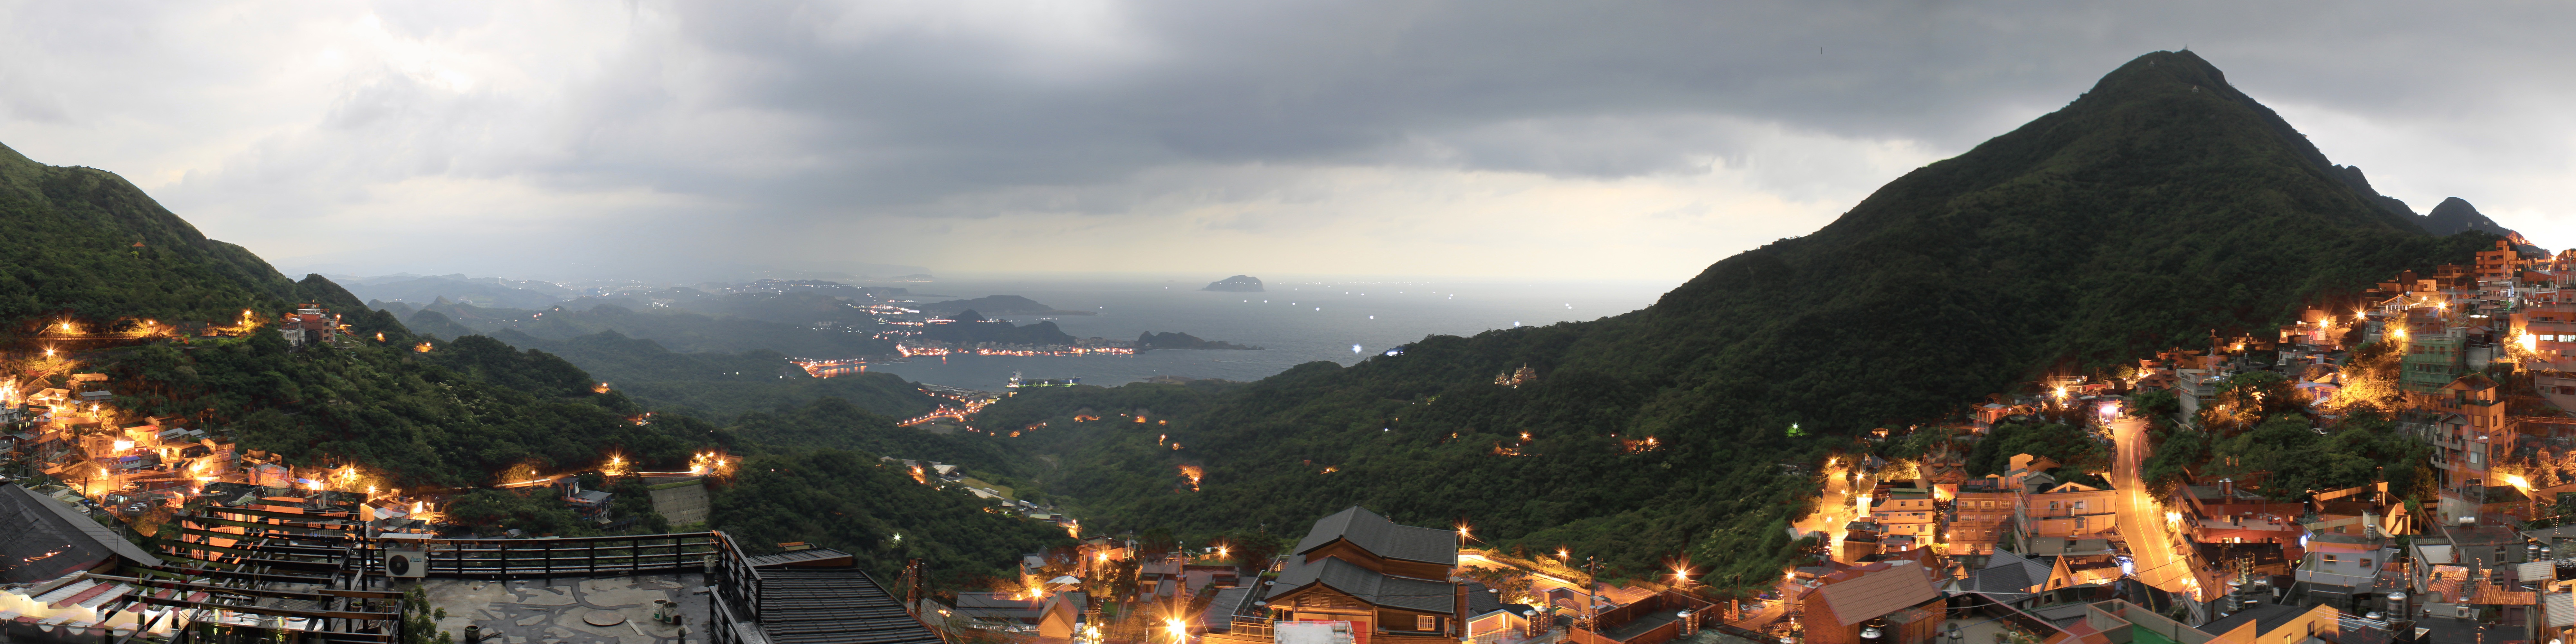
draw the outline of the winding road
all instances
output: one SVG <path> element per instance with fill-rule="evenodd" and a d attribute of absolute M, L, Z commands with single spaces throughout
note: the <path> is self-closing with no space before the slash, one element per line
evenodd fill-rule
<path fill-rule="evenodd" d="M 2118 453 L 2114 461 L 2113 486 L 2121 491 L 2122 502 L 2117 515 L 2120 533 L 2127 542 L 2133 561 L 2136 579 L 2156 588 L 2175 593 L 2187 593 L 2200 600 L 2201 586 L 2186 553 L 2177 552 L 2164 527 L 2166 519 L 2141 480 L 2142 462 L 2146 455 L 2148 422 L 2144 418 L 2124 417 L 2110 423 Z"/>

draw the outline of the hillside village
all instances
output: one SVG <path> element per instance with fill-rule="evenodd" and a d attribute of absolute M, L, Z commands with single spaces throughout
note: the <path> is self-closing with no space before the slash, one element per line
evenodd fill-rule
<path fill-rule="evenodd" d="M 951 633 L 1018 641 L 1191 641 L 1238 643 L 1424 642 L 1658 644 L 1669 641 L 1819 643 L 2563 642 L 2576 622 L 2576 560 L 2557 557 L 2576 536 L 2557 497 L 2576 488 L 2569 458 L 2576 448 L 2576 292 L 2567 291 L 2576 252 L 2548 254 L 2511 235 L 2467 263 L 2393 276 L 2349 300 L 2308 308 L 2293 323 L 2259 334 L 2212 334 L 2206 346 L 2172 349 L 2102 373 L 2054 377 L 1971 404 L 1952 422 L 1875 429 L 1823 462 L 1782 464 L 1821 483 L 1810 514 L 1788 530 L 1811 554 L 1764 584 L 1698 577 L 1688 560 L 1659 575 L 1598 573 L 1594 553 L 1483 547 L 1466 526 L 1408 527 L 1359 506 L 1322 518 L 1275 558 L 1238 539 L 1195 545 L 1094 535 L 1073 551 L 1028 554 L 1017 587 L 919 604 Z M 1525 366 L 1495 384 L 1520 387 L 1543 377 Z M 2284 439 L 2306 451 L 2285 456 L 2256 453 Z M 2343 466 L 2320 479 L 2318 462 Z"/>
<path fill-rule="evenodd" d="M 1424 642 L 1658 644 L 1676 639 L 1836 644 L 1947 642 L 2530 642 L 2563 639 L 2576 624 L 2576 568 L 2555 557 L 2576 535 L 2558 495 L 2576 488 L 2576 335 L 2576 251 L 2548 255 L 2511 236 L 2468 263 L 2394 276 L 2347 304 L 2313 307 L 2271 333 L 2210 336 L 2207 346 L 2173 349 L 2106 372 L 2055 377 L 1971 404 L 1953 421 L 1867 431 L 1823 463 L 1782 464 L 1821 483 L 1809 514 L 1788 531 L 1812 553 L 1769 583 L 1697 578 L 1686 560 L 1660 575 L 1602 574 L 1592 554 L 1480 548 L 1467 526 L 1407 527 L 1360 506 L 1319 519 L 1293 547 L 1245 537 L 1194 545 L 1133 535 L 1089 536 L 1067 550 L 1026 554 L 1009 589 L 930 596 L 908 577 L 910 612 L 942 638 L 1080 642 L 1178 640 L 1239 643 Z M 33 387 L 5 384 L 10 453 L 33 492 L 162 545 L 140 555 L 104 539 L 56 583 L 110 569 L 240 560 L 259 530 L 227 520 L 305 516 L 348 528 L 444 539 L 440 496 L 410 497 L 352 465 L 298 469 L 233 445 L 179 417 L 125 418 L 100 375 L 48 354 Z M 64 347 L 274 332 L 290 346 L 362 342 L 317 306 L 258 321 L 83 335 L 67 324 L 55 334 Z M 948 464 L 883 457 L 921 484 L 959 489 L 995 504 L 989 511 L 1054 523 L 1080 538 L 1080 525 L 1056 509 L 1010 498 Z M 663 515 L 703 517 L 702 481 L 726 465 L 713 453 L 689 472 L 634 472 L 611 455 L 598 473 L 647 482 Z M 501 488 L 554 487 L 580 516 L 609 524 L 612 493 L 584 488 L 579 476 L 530 474 Z M 2284 431 L 2302 441 L 2378 432 L 2404 440 L 2345 455 L 2318 441 L 2288 460 L 2253 453 Z M 795 542 L 752 566 L 846 565 L 850 554 Z M 2318 479 L 2307 463 L 2362 457 L 2368 467 Z M 1539 382 L 1540 371 L 1524 365 L 1493 383 L 1509 389 Z M 137 622 L 111 607 L 78 617 L 99 624 Z M 2312 490 L 2319 479 L 2353 484 Z"/>
<path fill-rule="evenodd" d="M 1765 589 L 1733 593 L 1698 584 L 1683 561 L 1666 577 L 1618 580 L 1587 574 L 1583 552 L 1518 556 L 1474 547 L 1467 530 L 1397 525 L 1362 507 L 1325 517 L 1270 566 L 1237 568 L 1213 546 L 1142 555 L 1136 541 L 1092 537 L 1077 554 L 1028 557 L 1024 592 L 970 593 L 931 609 L 963 628 L 1036 640 L 1120 638 L 1118 607 L 1155 609 L 1175 635 L 1208 642 L 1556 642 L 1655 644 L 1674 640 L 1809 643 L 2314 642 L 2565 642 L 2576 617 L 2576 559 L 2560 558 L 2576 535 L 2558 496 L 2576 489 L 2569 458 L 2576 448 L 2576 331 L 2576 252 L 2543 253 L 2514 236 L 2466 263 L 2392 276 L 2346 306 L 2312 308 L 2275 332 L 2211 337 L 2208 346 L 2169 350 L 2112 374 L 2058 377 L 1976 403 L 1957 422 L 1876 430 L 1822 465 L 1814 513 L 1791 529 L 1814 553 Z M 2372 465 L 2359 485 L 2307 490 L 2292 473 L 2246 469 L 2224 439 L 2197 456 L 2155 459 L 2156 449 L 2189 450 L 2175 436 L 2241 437 L 2284 423 L 2318 438 L 2375 423 L 2403 440 L 2403 461 Z M 2073 428 L 2090 446 L 2014 441 L 2034 425 Z M 1988 442 L 2048 446 L 2052 454 L 1980 452 Z M 1124 564 L 1129 587 L 1101 584 Z M 1970 459 L 1991 453 L 1993 471 L 1975 471 Z M 2334 459 L 2322 451 L 2291 456 L 2301 461 Z"/>
<path fill-rule="evenodd" d="M 967 474 L 999 451 L 853 453 L 787 442 L 735 457 L 719 427 L 646 409 L 561 359 L 477 335 L 447 315 L 501 332 L 548 325 L 581 332 L 561 309 L 494 316 L 449 302 L 410 330 L 387 308 L 368 308 L 318 275 L 261 296 L 311 303 L 219 321 L 35 319 L 0 393 L 10 479 L 0 488 L 0 631 L 10 639 L 430 642 L 429 632 L 517 644 L 918 644 L 964 642 L 1239 644 L 1808 643 L 1827 644 L 2309 644 L 2565 642 L 2576 620 L 2576 563 L 2564 564 L 2576 460 L 2576 251 L 2551 254 L 2510 233 L 2460 263 L 2389 275 L 2365 291 L 2298 292 L 2362 273 L 2325 271 L 2204 300 L 2157 301 L 2218 325 L 2189 345 L 2138 355 L 2067 358 L 2050 376 L 1972 401 L 1975 390 L 1906 388 L 1951 409 L 1890 425 L 1811 421 L 1712 461 L 1674 455 L 1719 437 L 1689 432 L 1726 415 L 1671 415 L 1683 431 L 1592 434 L 1593 424 L 1473 425 L 1477 410 L 1513 419 L 1520 405 L 1590 406 L 1601 392 L 1708 392 L 1689 379 L 1643 372 L 1592 382 L 1537 340 L 1606 327 L 1601 342 L 1644 336 L 1657 342 L 1594 355 L 1681 352 L 1814 360 L 1803 343 L 1724 344 L 1759 331 L 1717 308 L 1676 313 L 1671 327 L 1614 326 L 1652 317 L 1424 340 L 1350 368 L 1301 373 L 1351 396 L 1309 396 L 1280 415 L 1330 408 L 1360 434 L 1453 447 L 1439 454 L 1384 451 L 1371 479 L 1356 459 L 1274 458 L 1284 486 L 1246 495 L 1240 474 L 1201 463 L 1274 440 L 1218 442 L 1223 418 L 1150 413 L 1142 403 L 1002 415 L 1000 400 L 1096 393 L 1068 382 L 1026 381 L 1039 396 L 939 390 L 890 436 L 1014 440 L 1054 419 L 1122 428 L 1138 452 L 1118 479 L 1147 494 L 1311 501 L 1444 465 L 1485 491 L 1517 471 L 1458 463 L 1586 463 L 1610 492 L 1695 481 L 1701 532 L 1639 546 L 1596 524 L 1582 547 L 1539 543 L 1526 515 L 1515 539 L 1478 540 L 1471 516 L 1415 521 L 1465 504 L 1339 508 L 1285 522 L 1249 522 L 1084 534 L 1100 501 Z M 548 409 L 565 414 L 511 427 L 522 440 L 586 434 L 540 460 L 524 449 L 438 488 L 415 483 L 452 468 L 394 466 L 429 440 L 283 457 L 300 446 L 241 420 L 331 410 L 334 395 L 394 393 L 371 406 L 419 413 L 414 428 L 490 428 Z M 772 283 L 749 295 L 820 297 L 848 320 L 770 322 L 788 336 L 858 337 L 916 356 L 1011 350 L 987 335 L 1024 327 L 829 294 L 842 285 Z M 2289 256 L 2381 262 L 2460 241 L 2340 212 L 2302 237 L 2272 230 L 2174 243 L 2297 245 Z M 219 389 L 278 396 L 233 406 L 234 418 L 175 406 L 162 377 L 235 359 L 258 367 Z M 1842 233 L 1830 229 L 1718 264 L 1676 300 L 1732 301 L 1782 285 L 1728 280 Z M 2202 79 L 2143 72 L 2147 58 L 2091 96 L 2154 96 L 2207 109 Z M 1853 343 L 1876 355 L 1927 354 L 1983 317 Z M 1822 401 L 1748 387 L 1689 405 Z M 1942 278 L 2015 293 L 2023 276 L 1982 269 Z M 2012 344 L 1984 338 L 1947 359 L 2001 364 Z M 2241 280 L 2255 265 L 2193 263 L 2167 272 Z M 2175 211 L 2158 226 L 2203 231 L 2234 215 Z M 160 261 L 161 246 L 117 240 L 102 257 Z M 2307 306 L 2275 329 L 2216 321 L 2262 319 L 2302 296 Z M 1019 551 L 1002 579 L 925 566 L 984 567 Z M 392 435 L 372 419 L 340 425 L 345 440 Z M 1489 356 L 1464 382 L 1431 363 Z M 455 455 L 486 440 L 424 430 Z M 1634 401 L 1569 415 L 1646 417 Z M 1606 506 L 1561 514 L 1550 525 L 1615 516 Z M 817 376 L 865 366 L 835 359 L 802 365 Z M 465 497 L 487 500 L 480 521 L 457 521 Z M 1120 344 L 1068 344 L 1048 351 L 1116 351 Z M 1610 481 L 1637 463 L 1668 473 Z M 2364 196 L 2365 188 L 2331 183 L 2327 195 Z M 2065 117 L 2132 123 L 2072 107 Z M 146 266 L 122 280 L 181 274 Z M 1822 420 L 1859 416 L 1811 403 Z M 1679 515 L 1635 512 L 1650 528 Z M 2105 327 L 2144 333 L 2172 321 Z M 2345 249 L 2407 246 L 2366 258 Z M 1412 399 L 1382 395 L 1410 380 Z"/>
<path fill-rule="evenodd" d="M 1977 404 L 1964 422 L 1878 435 L 1827 465 L 1819 512 L 1795 529 L 1820 547 L 1816 562 L 1790 570 L 1764 604 L 1730 612 L 1730 627 L 1786 642 L 1936 641 L 2439 642 L 2563 641 L 2576 621 L 2576 559 L 2557 558 L 2576 534 L 2557 498 L 2576 487 L 2566 476 L 2576 409 L 2576 293 L 2565 290 L 2576 252 L 2541 253 L 2515 235 L 2466 264 L 2392 276 L 2349 307 L 2311 308 L 2275 334 L 2212 336 L 2209 346 L 2163 352 L 2111 377 L 2061 377 Z M 2374 465 L 2356 485 L 2311 490 L 2286 471 L 2251 470 L 2228 439 L 2282 424 L 2324 438 L 2368 422 L 2386 423 L 2418 459 Z M 1966 462 L 1984 444 L 2035 424 L 2078 426 L 2093 445 L 2070 451 L 2092 460 L 2071 468 L 2056 454 L 2015 453 L 1981 473 Z M 1896 442 L 1931 446 L 1912 458 L 1882 459 Z M 2329 460 L 2336 455 L 2308 451 L 2277 462 Z"/>

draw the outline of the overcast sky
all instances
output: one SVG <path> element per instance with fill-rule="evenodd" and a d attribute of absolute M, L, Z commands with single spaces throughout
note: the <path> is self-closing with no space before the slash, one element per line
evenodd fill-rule
<path fill-rule="evenodd" d="M 1882 183 L 2063 105 L 2116 65 L 2147 51 L 2190 47 L 2310 136 L 2335 162 L 2362 167 L 2381 190 L 2422 210 L 2456 195 L 2547 247 L 2576 245 L 2576 93 L 2570 9 L 2550 3 L 2278 2 L 1998 3 L 1045 0 L 618 2 L 42 2 L 0 1 L 0 141 L 38 161 L 118 171 L 213 237 L 245 245 L 288 271 L 452 273 L 562 278 L 757 266 L 859 272 L 857 263 L 917 265 L 947 273 L 1044 271 L 1541 277 L 1681 281 L 1722 256 L 1820 227 Z"/>

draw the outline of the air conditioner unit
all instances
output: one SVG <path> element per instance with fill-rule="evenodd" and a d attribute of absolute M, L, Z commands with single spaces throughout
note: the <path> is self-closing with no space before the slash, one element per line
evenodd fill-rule
<path fill-rule="evenodd" d="M 403 550 L 389 549 L 384 552 L 385 575 L 397 578 L 422 578 L 426 576 L 429 561 L 425 552 L 418 550 Z"/>

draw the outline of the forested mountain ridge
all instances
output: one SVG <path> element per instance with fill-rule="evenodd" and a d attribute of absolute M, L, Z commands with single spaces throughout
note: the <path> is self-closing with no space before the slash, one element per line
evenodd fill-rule
<path fill-rule="evenodd" d="M 0 144 L 0 259 L 0 319 L 22 322 L 47 313 L 76 311 L 92 316 L 149 318 L 175 322 L 234 322 L 242 309 L 253 308 L 269 313 L 289 302 L 327 301 L 356 312 L 356 300 L 328 281 L 312 277 L 300 283 L 278 274 L 269 264 L 239 246 L 210 239 L 114 173 L 90 168 L 47 166 Z"/>
<path fill-rule="evenodd" d="M 779 541 L 805 541 L 854 553 L 874 573 L 892 575 L 908 558 L 926 560 L 940 584 L 952 589 L 1010 577 L 1013 556 L 1066 542 L 1062 528 L 982 510 L 985 504 L 965 491 L 924 486 L 851 448 L 915 451 L 962 460 L 995 450 L 994 444 L 900 428 L 868 406 L 907 412 L 935 404 L 915 387 L 890 376 L 809 382 L 799 391 L 781 393 L 777 355 L 675 356 L 655 344 L 598 333 L 561 342 L 623 372 L 646 377 L 766 363 L 763 392 L 743 383 L 722 393 L 772 404 L 746 423 L 724 428 L 681 413 L 650 417 L 620 390 L 598 391 L 592 374 L 555 355 L 480 335 L 416 336 L 389 311 L 373 310 L 321 275 L 292 281 L 240 246 L 211 240 L 130 183 L 102 170 L 42 165 L 0 146 L 0 363 L 0 380 L 69 388 L 72 372 L 104 374 L 108 414 L 127 419 L 174 417 L 245 449 L 273 454 L 302 474 L 326 463 L 351 465 L 375 482 L 417 493 L 445 494 L 501 481 L 508 470 L 569 473 L 597 468 L 613 454 L 639 470 L 684 470 L 696 453 L 720 449 L 741 463 L 739 480 L 717 482 L 711 502 L 715 528 L 760 536 L 743 547 L 763 552 Z M 556 502 L 486 489 L 455 496 L 459 510 L 460 530 L 591 530 Z M 270 326 L 276 315 L 306 301 L 332 308 L 352 329 L 343 339 L 294 349 Z M 173 333 L 108 335 L 141 321 L 239 323 L 245 309 L 254 316 L 248 333 L 218 337 Z M 467 329 L 441 317 L 423 317 L 453 332 Z M 59 334 L 56 321 L 72 322 L 77 338 Z M 781 485 L 803 485 L 805 494 L 781 494 Z M 673 388 L 710 388 L 705 383 L 676 383 Z"/>
<path fill-rule="evenodd" d="M 1205 411 L 1170 417 L 1171 425 L 1086 442 L 1054 490 L 1081 498 L 1097 522 L 1113 529 L 1159 524 L 1199 533 L 1260 524 L 1276 531 L 1356 503 L 1412 524 L 1468 520 L 1495 542 L 1602 554 L 1629 571 L 1653 570 L 1664 557 L 1690 555 L 1717 585 L 1773 579 L 1791 543 L 1782 528 L 1804 512 L 1818 481 L 1798 475 L 1869 427 L 1929 422 L 2035 376 L 2114 366 L 2158 348 L 2205 343 L 2209 332 L 2264 331 L 2305 304 L 2345 297 L 2398 270 L 2462 256 L 2493 237 L 2435 238 L 2392 211 L 2274 113 L 2227 84 L 2219 70 L 2189 52 L 2153 52 L 2122 65 L 2069 105 L 1961 154 L 1898 177 L 1822 230 L 1726 258 L 1641 311 L 1601 320 L 1428 339 L 1348 368 L 1317 362 L 1193 403 Z M 1027 393 L 987 409 L 1012 423 L 1061 423 L 1071 406 L 1117 405 L 1118 392 Z M 1197 493 L 1175 493 L 1175 468 L 1188 463 L 1206 473 Z M 1538 379 L 1513 383 L 1510 375 L 1526 364 Z"/>
<path fill-rule="evenodd" d="M 2156 348 L 2204 342 L 2208 333 L 2268 328 L 2315 298 L 2350 294 L 2402 268 L 2423 263 L 2442 245 L 2405 218 L 2374 206 L 2377 195 L 2342 180 L 2343 173 L 2277 115 L 2226 83 L 2221 72 L 2190 52 L 2160 52 L 2133 59 L 2069 105 L 1951 159 L 1936 162 L 1893 181 L 1814 234 L 1773 244 L 1723 260 L 1622 323 L 1637 324 L 1574 353 L 1569 367 L 1646 362 L 1685 381 L 1747 394 L 1735 398 L 1770 410 L 1769 426 L 1804 421 L 1846 427 L 1919 418 L 2046 371 L 2119 363 Z M 1677 340 L 1679 347 L 1627 337 Z"/>

